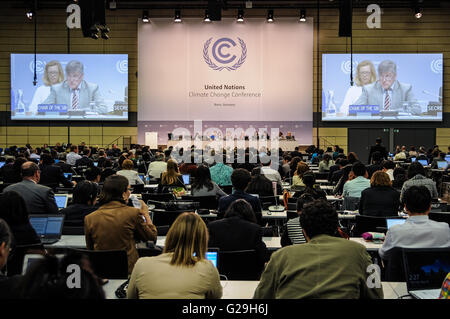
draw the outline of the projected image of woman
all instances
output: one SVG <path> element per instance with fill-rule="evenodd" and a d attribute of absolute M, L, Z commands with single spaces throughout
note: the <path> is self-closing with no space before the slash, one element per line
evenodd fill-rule
<path fill-rule="evenodd" d="M 347 116 L 349 112 L 349 106 L 355 103 L 362 94 L 362 87 L 369 84 L 374 83 L 377 79 L 377 74 L 374 66 L 372 62 L 367 60 L 364 60 L 358 64 L 356 72 L 356 76 L 355 81 L 356 86 L 351 86 L 348 90 L 346 94 L 343 102 L 340 108 L 340 112 L 343 116 Z"/>
<path fill-rule="evenodd" d="M 44 84 L 36 89 L 36 90 L 31 103 L 29 107 L 27 115 L 36 115 L 38 109 L 38 105 L 44 102 L 50 94 L 50 90 L 51 86 L 60 83 L 64 81 L 64 72 L 62 67 L 60 63 L 56 60 L 52 60 L 46 64 L 44 74 L 42 79 Z"/>

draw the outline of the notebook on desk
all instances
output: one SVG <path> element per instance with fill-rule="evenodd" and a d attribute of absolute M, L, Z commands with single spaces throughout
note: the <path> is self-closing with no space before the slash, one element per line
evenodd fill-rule
<path fill-rule="evenodd" d="M 35 230 L 37 234 L 40 238 L 43 244 L 51 244 L 55 243 L 60 240 L 62 233 L 63 224 L 64 220 L 64 215 L 30 215 L 30 223 Z"/>
<path fill-rule="evenodd" d="M 68 199 L 68 194 L 55 194 L 55 199 L 58 209 L 63 209 L 67 207 Z"/>
<path fill-rule="evenodd" d="M 450 271 L 450 248 L 428 248 L 426 249 L 403 249 L 403 258 L 407 284 L 408 293 L 416 299 L 438 299 L 441 290 L 441 286 L 446 276 Z"/>

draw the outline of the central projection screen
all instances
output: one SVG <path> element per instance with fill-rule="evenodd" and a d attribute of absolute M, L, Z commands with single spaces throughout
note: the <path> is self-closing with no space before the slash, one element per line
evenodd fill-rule
<path fill-rule="evenodd" d="M 249 126 L 270 128 L 277 127 L 285 134 L 291 132 L 300 144 L 308 144 L 312 143 L 313 45 L 313 25 L 310 19 L 305 23 L 301 23 L 295 18 L 276 19 L 274 23 L 268 23 L 264 18 L 246 19 L 244 23 L 237 23 L 235 19 L 223 19 L 217 22 L 205 23 L 200 19 L 183 19 L 183 23 L 174 23 L 172 19 L 153 19 L 147 24 L 139 22 L 138 46 L 139 50 L 138 69 L 138 114 L 139 142 L 143 142 L 146 131 L 159 131 L 159 143 L 165 140 L 171 129 L 200 119 L 205 125 L 215 125 L 219 123 L 223 128 L 241 126 L 245 129 Z"/>

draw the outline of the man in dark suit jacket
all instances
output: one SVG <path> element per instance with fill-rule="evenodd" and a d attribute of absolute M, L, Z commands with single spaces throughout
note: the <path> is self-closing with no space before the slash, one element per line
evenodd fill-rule
<path fill-rule="evenodd" d="M 368 163 L 370 164 L 372 163 L 372 159 L 373 153 L 378 151 L 381 155 L 383 160 L 384 159 L 387 159 L 388 153 L 385 147 L 381 145 L 382 140 L 380 139 L 382 138 L 377 138 L 376 141 L 376 145 L 372 146 L 371 146 L 370 150 Z"/>
<path fill-rule="evenodd" d="M 77 183 L 70 181 L 65 177 L 61 167 L 53 165 L 53 161 L 52 157 L 48 154 L 43 153 L 40 159 L 40 179 L 39 184 L 45 185 L 51 187 L 59 187 L 60 182 L 64 187 L 71 188 Z"/>
<path fill-rule="evenodd" d="M 38 185 L 40 178 L 40 173 L 38 165 L 32 162 L 25 162 L 21 168 L 21 174 L 23 178 L 22 182 L 20 182 L 9 186 L 3 191 L 15 191 L 21 195 L 24 198 L 29 214 L 58 214 L 58 208 L 55 200 L 54 193 L 51 188 L 42 185 Z"/>
<path fill-rule="evenodd" d="M 231 180 L 234 191 L 231 195 L 221 197 L 219 201 L 218 214 L 218 218 L 223 218 L 226 211 L 231 204 L 238 199 L 245 199 L 252 207 L 257 219 L 258 223 L 261 224 L 262 214 L 261 204 L 259 198 L 249 194 L 244 191 L 251 180 L 251 176 L 249 172 L 244 169 L 241 168 L 234 170 L 231 176 Z"/>

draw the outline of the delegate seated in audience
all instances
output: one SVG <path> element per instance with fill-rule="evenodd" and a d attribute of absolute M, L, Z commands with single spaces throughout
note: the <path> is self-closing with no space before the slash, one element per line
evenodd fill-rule
<path fill-rule="evenodd" d="M 167 168 L 167 164 L 165 161 L 164 154 L 162 153 L 157 153 L 155 160 L 156 161 L 151 162 L 148 168 L 148 175 L 152 178 L 156 179 L 160 179 L 163 172 L 165 172 Z"/>
<path fill-rule="evenodd" d="M 279 168 L 279 172 L 282 178 L 289 178 L 290 176 L 290 163 L 292 159 L 291 155 L 285 154 L 287 155 L 283 155 L 281 164 Z"/>
<path fill-rule="evenodd" d="M 252 170 L 251 175 L 251 179 L 245 191 L 249 194 L 256 194 L 260 197 L 274 196 L 273 187 L 272 182 L 263 174 L 261 174 L 261 167 L 257 167 Z M 278 183 L 277 186 L 278 188 Z"/>
<path fill-rule="evenodd" d="M 84 148 L 82 157 L 76 160 L 75 165 L 77 167 L 83 166 L 88 167 L 93 167 L 94 165 L 93 160 L 90 158 L 91 154 L 91 150 L 88 148 Z"/>
<path fill-rule="evenodd" d="M 324 154 L 322 161 L 319 162 L 319 172 L 322 173 L 328 172 L 330 171 L 330 167 L 336 163 L 332 160 L 332 159 L 331 155 L 326 153 L 327 154 Z"/>
<path fill-rule="evenodd" d="M 251 179 L 250 173 L 244 169 L 237 169 L 232 172 L 231 179 L 232 185 L 234 189 L 233 193 L 227 196 L 222 197 L 219 201 L 218 214 L 218 218 L 222 218 L 229 207 L 235 200 L 241 199 L 245 199 L 252 207 L 257 219 L 259 225 L 261 223 L 262 213 L 261 204 L 260 200 L 256 197 L 246 192 L 245 191 Z"/>
<path fill-rule="evenodd" d="M 19 297 L 22 299 L 36 299 L 55 300 L 68 299 L 66 300 L 81 299 L 98 300 L 105 299 L 105 295 L 101 285 L 101 281 L 93 272 L 89 259 L 80 253 L 69 253 L 60 260 L 55 256 L 47 255 L 42 259 L 38 260 L 28 268 L 26 273 L 22 278 L 19 288 Z M 68 283 L 74 283 L 73 275 L 74 271 L 68 271 L 70 265 L 72 267 L 77 264 L 79 270 L 77 280 L 79 287 L 71 287 Z"/>
<path fill-rule="evenodd" d="M 220 299 L 222 295 L 222 288 L 218 271 L 210 261 L 206 259 L 206 255 L 208 240 L 208 232 L 206 226 L 201 217 L 194 213 L 182 213 L 175 221 L 170 228 L 165 241 L 163 254 L 155 257 L 143 257 L 138 260 L 132 272 L 127 291 L 127 299 Z"/>
<path fill-rule="evenodd" d="M 353 163 L 352 169 L 349 175 L 349 180 L 344 184 L 343 191 L 343 197 L 347 197 L 360 198 L 361 196 L 361 192 L 366 189 L 370 187 L 370 181 L 371 180 L 367 179 L 368 175 L 367 170 L 364 164 L 360 162 Z"/>
<path fill-rule="evenodd" d="M 431 194 L 425 186 L 411 186 L 405 191 L 403 199 L 406 211 L 409 217 L 404 224 L 392 226 L 387 233 L 383 245 L 378 251 L 380 257 L 385 260 L 389 260 L 393 247 L 412 248 L 433 248 L 450 247 L 450 229 L 449 224 L 442 222 L 437 222 L 429 219 L 428 215 L 431 209 Z"/>
<path fill-rule="evenodd" d="M 94 166 L 89 168 L 84 172 L 84 176 L 87 181 L 90 181 L 98 184 L 100 182 L 101 178 L 101 174 L 102 172 L 100 168 Z"/>
<path fill-rule="evenodd" d="M 302 162 L 302 158 L 297 156 L 292 156 L 292 159 L 290 163 L 290 172 L 289 174 L 292 179 L 296 172 L 297 171 L 298 163 Z"/>
<path fill-rule="evenodd" d="M 216 247 L 223 251 L 250 250 L 256 250 L 258 262 L 262 269 L 264 264 L 267 260 L 267 249 L 262 239 L 263 231 L 261 227 L 257 223 L 256 217 L 251 205 L 243 199 L 238 199 L 231 204 L 225 214 L 223 219 L 213 221 L 208 224 L 209 236 L 209 247 Z M 259 270 L 255 268 L 255 273 Z"/>
<path fill-rule="evenodd" d="M 134 170 L 133 169 L 134 166 L 132 161 L 128 159 L 127 159 L 123 161 L 122 166 L 122 170 L 120 170 L 115 174 L 120 175 L 126 177 L 131 185 L 143 185 L 144 183 L 140 177 L 139 176 L 138 172 Z"/>
<path fill-rule="evenodd" d="M 82 156 L 78 154 L 78 146 L 74 145 L 73 144 L 70 148 L 70 152 L 66 155 L 66 163 L 72 166 L 75 166 L 77 160 L 82 158 Z"/>
<path fill-rule="evenodd" d="M 179 167 L 179 170 L 181 174 L 187 174 L 191 176 L 194 176 L 198 166 L 194 161 L 194 156 L 191 156 L 190 160 L 187 162 L 182 163 Z"/>
<path fill-rule="evenodd" d="M 281 237 L 280 243 L 282 247 L 283 247 L 295 244 L 302 244 L 307 243 L 303 233 L 302 228 L 300 224 L 300 215 L 303 208 L 305 204 L 313 202 L 316 199 L 310 194 L 306 193 L 301 195 L 297 200 L 296 207 L 298 217 L 289 219 L 286 224 L 284 224 Z"/>
<path fill-rule="evenodd" d="M 292 186 L 295 187 L 305 187 L 305 185 L 302 180 L 303 174 L 309 171 L 310 171 L 309 165 L 302 161 L 297 164 L 297 168 L 294 174 L 292 181 Z"/>
<path fill-rule="evenodd" d="M 40 179 L 39 184 L 45 185 L 54 188 L 59 187 L 61 183 L 64 187 L 71 188 L 76 185 L 76 181 L 70 181 L 65 177 L 63 172 L 61 168 L 57 166 L 53 165 L 54 161 L 52 157 L 49 154 L 43 153 L 40 158 L 40 163 L 39 167 L 40 171 Z"/>
<path fill-rule="evenodd" d="M 58 209 L 52 189 L 46 186 L 38 184 L 40 179 L 40 173 L 38 165 L 32 162 L 25 162 L 21 167 L 21 174 L 23 178 L 21 182 L 11 185 L 5 188 L 4 191 L 14 191 L 20 194 L 25 201 L 29 214 L 58 214 Z"/>
<path fill-rule="evenodd" d="M 160 183 L 159 181 L 157 192 L 160 193 L 167 193 L 172 188 L 182 188 L 186 189 L 186 188 L 182 180 L 181 174 L 179 173 L 178 169 L 178 165 L 174 160 L 170 159 L 169 159 L 167 163 L 167 169 L 166 171 L 162 173 Z"/>
<path fill-rule="evenodd" d="M 301 190 L 294 193 L 293 197 L 298 197 L 303 194 L 308 194 L 312 195 L 315 199 L 325 199 L 326 201 L 326 193 L 321 189 L 319 184 L 316 184 L 315 179 L 314 173 L 310 172 L 306 172 L 303 176 L 303 181 L 305 185 L 305 188 Z"/>
<path fill-rule="evenodd" d="M 349 162 L 349 164 L 353 164 L 352 165 L 357 162 L 359 162 L 359 159 L 356 153 L 355 152 L 351 152 L 347 155 L 347 159 Z"/>
<path fill-rule="evenodd" d="M 318 200 L 305 205 L 300 216 L 300 223 L 307 242 L 306 244 L 287 246 L 273 253 L 261 277 L 253 298 L 258 299 L 304 299 L 308 298 L 335 299 L 350 299 L 383 298 L 382 288 L 369 288 L 367 285 L 369 273 L 367 271 L 367 267 L 372 264 L 372 260 L 365 247 L 358 243 L 335 236 L 338 228 L 338 214 L 330 204 L 323 200 Z"/>
<path fill-rule="evenodd" d="M 13 236 L 8 225 L 4 220 L 0 219 L 0 300 L 5 299 L 16 299 L 20 297 L 18 292 L 22 278 L 22 275 L 17 275 L 8 277 L 3 274 L 2 270 L 6 266 L 10 252 Z"/>
<path fill-rule="evenodd" d="M 215 162 L 215 164 L 209 168 L 212 180 L 218 185 L 221 186 L 228 186 L 232 184 L 231 177 L 231 176 L 233 172 L 233 168 L 228 165 L 221 162 Z M 222 161 L 226 162 L 226 156 L 224 156 L 224 160 Z"/>
<path fill-rule="evenodd" d="M 386 173 L 389 177 L 392 182 L 394 179 L 394 174 L 395 164 L 394 162 L 389 160 L 384 160 L 382 164 L 382 171 Z"/>
<path fill-rule="evenodd" d="M 260 171 L 262 175 L 263 175 L 272 182 L 277 182 L 277 184 L 281 186 L 281 182 L 282 182 L 280 174 L 276 169 L 271 168 L 272 162 L 269 156 L 266 155 L 261 157 L 261 162 L 262 166 L 260 167 Z"/>
<path fill-rule="evenodd" d="M 329 175 L 328 179 L 331 184 L 336 185 L 339 181 L 343 174 L 343 168 L 348 165 L 348 163 L 347 159 L 343 158 L 338 158 L 333 166 L 330 167 Z"/>
<path fill-rule="evenodd" d="M 425 186 L 429 191 L 433 199 L 438 199 L 438 194 L 435 181 L 429 178 L 425 177 L 426 175 L 424 167 L 418 162 L 414 162 L 409 165 L 407 172 L 407 176 L 408 180 L 405 181 L 402 187 L 401 192 L 400 199 L 403 203 L 403 198 L 406 191 L 412 186 Z"/>
<path fill-rule="evenodd" d="M 23 198 L 15 191 L 5 191 L 0 194 L 0 218 L 6 221 L 13 235 L 13 247 L 18 246 L 38 244 L 41 243 L 40 238 L 30 223 L 26 204 Z"/>
<path fill-rule="evenodd" d="M 213 196 L 220 197 L 228 195 L 216 184 L 212 181 L 209 168 L 204 164 L 199 165 L 194 174 L 195 179 L 191 186 L 191 195 L 200 197 L 201 196 Z"/>
<path fill-rule="evenodd" d="M 407 175 L 406 170 L 402 167 L 396 167 L 393 172 L 394 181 L 393 179 L 392 182 L 392 187 L 400 192 L 402 188 L 405 181 L 407 180 L 406 175 Z"/>
<path fill-rule="evenodd" d="M 389 216 L 397 216 L 400 208 L 400 193 L 391 186 L 391 182 L 387 173 L 380 171 L 375 172 L 370 180 L 370 187 L 362 191 L 359 206 L 359 214 L 363 215 L 380 217 Z"/>
<path fill-rule="evenodd" d="M 127 250 L 129 271 L 130 274 L 138 258 L 138 253 L 136 249 L 136 240 L 148 241 L 152 241 L 156 242 L 157 237 L 156 232 L 156 228 L 153 224 L 149 216 L 148 207 L 143 201 L 139 201 L 141 205 L 140 209 L 128 206 L 127 203 L 130 196 L 130 186 L 127 178 L 119 175 L 111 175 L 105 181 L 99 199 L 100 208 L 85 217 L 85 227 L 86 247 L 91 250 Z"/>
<path fill-rule="evenodd" d="M 101 174 L 100 182 L 103 183 L 106 179 L 108 177 L 116 174 L 116 170 L 113 167 L 113 163 L 111 159 L 107 158 L 104 162 Z"/>
<path fill-rule="evenodd" d="M 23 163 L 27 162 L 27 160 L 23 157 L 19 157 L 14 160 L 14 162 L 6 164 L 1 168 L 1 172 L 3 179 L 3 183 L 17 183 L 21 181 L 22 180 L 21 171 L 21 167 Z"/>
<path fill-rule="evenodd" d="M 438 169 L 438 162 L 442 161 L 446 161 L 445 158 L 446 154 L 442 152 L 438 151 L 434 153 L 435 158 L 434 156 L 432 163 L 431 161 L 430 168 L 433 169 Z"/>
<path fill-rule="evenodd" d="M 68 207 L 61 210 L 60 213 L 65 215 L 64 222 L 64 226 L 77 227 L 84 227 L 84 217 L 97 210 L 99 208 L 96 206 L 97 197 L 99 193 L 99 186 L 95 183 L 87 180 L 83 180 L 78 183 L 73 190 L 73 198 L 72 203 Z"/>
<path fill-rule="evenodd" d="M 63 153 L 61 154 L 60 154 L 58 163 L 55 163 L 54 165 L 59 167 L 62 169 L 63 173 L 74 173 L 72 166 L 66 163 L 66 155 L 67 154 Z"/>
<path fill-rule="evenodd" d="M 383 169 L 382 162 L 382 156 L 380 152 L 377 151 L 372 154 L 372 161 L 371 165 L 367 166 L 368 176 L 369 180 L 371 178 L 374 172 L 379 171 Z"/>

